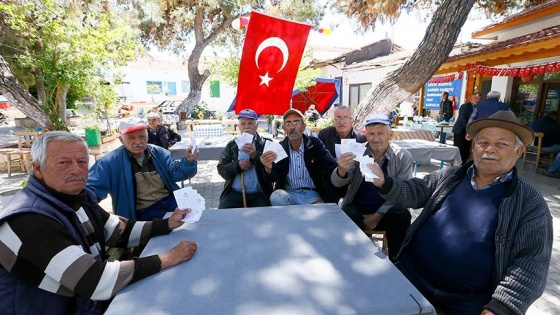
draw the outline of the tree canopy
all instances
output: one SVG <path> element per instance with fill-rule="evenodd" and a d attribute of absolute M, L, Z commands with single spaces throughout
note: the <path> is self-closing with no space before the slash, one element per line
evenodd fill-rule
<path fill-rule="evenodd" d="M 100 93 L 102 83 L 107 80 L 99 69 L 112 69 L 134 59 L 140 51 L 139 37 L 132 27 L 123 23 L 123 19 L 116 17 L 114 12 L 104 3 L 96 4 L 88 2 L 43 0 L 45 1 L 6 1 L 0 5 L 0 14 L 3 18 L 0 26 L 0 30 L 5 39 L 2 43 L 0 51 L 16 74 L 20 74 L 23 84 L 35 86 L 38 100 L 33 104 L 22 104 L 16 100 L 12 100 L 18 106 L 38 108 L 45 115 L 48 122 L 45 126 L 51 129 L 65 129 L 65 111 L 68 101 L 75 102 Z M 0 91 L 4 94 L 10 95 L 9 91 Z"/>

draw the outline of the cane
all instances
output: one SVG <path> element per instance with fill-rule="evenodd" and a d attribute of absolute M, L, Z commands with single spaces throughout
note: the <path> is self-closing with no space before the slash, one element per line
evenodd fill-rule
<path fill-rule="evenodd" d="M 242 193 L 243 207 L 245 208 L 247 207 L 246 194 L 244 178 L 244 172 L 242 171 L 241 175 L 241 179 Z"/>

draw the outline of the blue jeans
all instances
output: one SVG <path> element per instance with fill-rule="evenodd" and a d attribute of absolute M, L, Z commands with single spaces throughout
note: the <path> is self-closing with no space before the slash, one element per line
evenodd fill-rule
<path fill-rule="evenodd" d="M 549 167 L 547 170 L 547 172 L 551 172 L 549 173 L 560 171 L 560 153 L 558 154 L 557 154 L 553 162 Z"/>
<path fill-rule="evenodd" d="M 296 205 L 311 204 L 321 200 L 322 202 L 322 199 L 318 192 L 310 190 L 292 189 L 283 190 L 279 189 L 273 192 L 270 197 L 270 202 L 272 206 L 291 205 Z"/>
<path fill-rule="evenodd" d="M 542 147 L 541 150 L 542 153 L 559 153 L 560 151 L 560 144 L 554 144 L 554 145 L 546 147 Z"/>

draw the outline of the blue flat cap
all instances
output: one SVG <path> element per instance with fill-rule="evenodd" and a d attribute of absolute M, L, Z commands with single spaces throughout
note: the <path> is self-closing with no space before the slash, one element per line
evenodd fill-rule
<path fill-rule="evenodd" d="M 238 118 L 245 118 L 257 120 L 258 118 L 257 114 L 253 110 L 249 109 L 245 109 L 238 113 Z"/>
<path fill-rule="evenodd" d="M 375 124 L 380 124 L 391 125 L 391 121 L 388 117 L 388 116 L 380 114 L 374 114 L 376 115 L 371 116 L 366 120 L 365 125 L 366 126 L 372 125 Z"/>

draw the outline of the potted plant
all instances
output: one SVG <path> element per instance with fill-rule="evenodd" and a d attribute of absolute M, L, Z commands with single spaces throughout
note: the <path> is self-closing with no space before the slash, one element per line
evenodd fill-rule
<path fill-rule="evenodd" d="M 85 136 L 88 146 L 98 146 L 102 144 L 101 135 L 101 129 L 99 121 L 94 117 L 90 116 L 86 116 L 86 118 L 84 121 Z"/>

